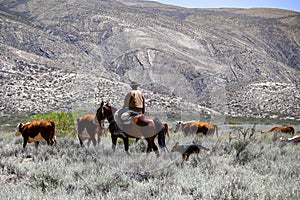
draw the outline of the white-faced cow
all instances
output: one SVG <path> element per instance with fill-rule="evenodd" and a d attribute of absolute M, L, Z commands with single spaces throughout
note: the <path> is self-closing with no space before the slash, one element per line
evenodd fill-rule
<path fill-rule="evenodd" d="M 296 135 L 296 136 L 289 138 L 285 138 L 281 137 L 280 140 L 286 142 L 296 144 L 300 143 L 300 135 Z"/>
<path fill-rule="evenodd" d="M 104 121 L 100 122 L 101 126 L 99 124 L 97 119 L 96 119 L 94 114 L 89 114 L 77 119 L 77 126 L 78 138 L 81 146 L 83 146 L 83 144 L 84 140 L 88 139 L 88 143 L 87 144 L 89 148 L 89 146 L 92 141 L 94 146 L 96 146 L 97 143 L 99 144 L 101 140 L 100 136 L 105 136 L 104 123 Z M 96 140 L 96 134 L 97 136 L 97 142 Z M 88 134 L 85 134 L 85 130 L 86 132 Z"/>
<path fill-rule="evenodd" d="M 46 141 L 48 145 L 53 146 L 51 145 L 56 144 L 56 139 L 55 124 L 53 121 L 43 120 L 38 120 L 40 121 L 35 121 L 29 122 L 25 124 L 20 123 L 17 128 L 15 136 L 23 135 L 23 146 L 24 150 L 27 144 L 28 143 L 34 142 L 35 143 L 35 147 L 38 148 L 39 141 L 44 140 Z"/>
<path fill-rule="evenodd" d="M 195 134 L 199 136 L 205 135 L 203 136 L 212 135 L 213 135 L 215 132 L 218 138 L 218 129 L 217 125 L 208 123 L 194 121 L 192 122 L 187 122 L 177 121 L 176 126 L 174 131 L 175 133 L 179 131 L 181 129 L 185 137 L 186 136 L 194 134 Z"/>

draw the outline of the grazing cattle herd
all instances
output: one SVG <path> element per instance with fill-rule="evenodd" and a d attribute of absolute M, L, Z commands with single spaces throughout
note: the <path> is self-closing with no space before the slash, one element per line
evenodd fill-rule
<path fill-rule="evenodd" d="M 54 121 L 44 120 L 35 121 L 29 122 L 25 124 L 21 123 L 17 126 L 16 134 L 14 135 L 18 136 L 22 135 L 23 139 L 23 148 L 24 150 L 27 144 L 28 143 L 34 142 L 37 150 L 39 141 L 45 140 L 49 146 L 56 144 L 56 134 L 55 125 Z M 76 120 L 77 124 L 77 130 L 79 142 L 82 147 L 84 140 L 88 140 L 87 145 L 89 148 L 90 143 L 93 142 L 94 147 L 101 142 L 101 136 L 106 136 L 104 124 L 104 120 L 98 121 L 96 115 L 92 114 L 88 114 L 81 117 Z M 212 135 L 212 137 L 215 133 L 218 138 L 218 126 L 214 124 L 207 123 L 194 121 L 187 122 L 177 121 L 174 129 L 174 133 L 181 131 L 185 137 L 190 136 L 195 136 L 200 137 Z M 209 149 L 198 144 L 180 144 L 177 141 L 170 152 L 179 152 L 182 156 L 183 161 L 187 161 L 191 154 L 198 154 L 201 150 L 210 151 Z M 280 132 L 285 134 L 289 134 L 294 137 L 281 137 L 280 141 L 288 143 L 298 144 L 300 141 L 300 135 L 295 135 L 297 130 L 292 126 L 286 126 L 280 127 L 276 126 L 267 131 L 261 131 L 261 133 L 270 133 L 274 132 L 276 133 Z M 165 137 L 169 137 L 169 127 L 167 123 L 162 123 L 163 128 L 164 132 L 163 134 Z"/>

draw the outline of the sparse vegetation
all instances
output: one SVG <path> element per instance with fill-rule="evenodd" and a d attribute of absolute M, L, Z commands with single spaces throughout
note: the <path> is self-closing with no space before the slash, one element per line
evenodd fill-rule
<path fill-rule="evenodd" d="M 0 199 L 7 199 L 146 199 L 250 199 L 300 199 L 300 173 L 300 146 L 287 144 L 279 141 L 280 134 L 260 134 L 260 129 L 275 123 L 294 124 L 300 129 L 299 48 L 299 12 L 274 9 L 188 9 L 168 6 L 145 1 L 115 1 L 99 0 L 77 1 L 49 1 L 28 0 L 24 1 L 0 1 L 0 97 Z M 209 154 L 204 151 L 192 156 L 183 164 L 179 153 L 167 153 L 157 159 L 154 153 L 145 154 L 145 141 L 130 140 L 131 157 L 126 154 L 121 139 L 117 144 L 117 151 L 112 153 L 110 137 L 104 138 L 96 148 L 81 147 L 76 137 L 75 119 L 84 113 L 72 111 L 81 109 L 94 114 L 99 99 L 108 101 L 117 107 L 122 103 L 130 81 L 142 82 L 141 88 L 147 100 L 147 112 L 166 121 L 183 120 L 194 120 L 213 121 L 215 111 L 224 125 L 219 127 L 219 138 L 213 137 L 200 138 L 185 137 L 179 132 L 166 140 L 169 149 L 177 142 L 184 145 L 198 142 L 211 150 Z M 24 152 L 22 146 L 22 137 L 16 138 L 12 131 L 18 123 L 38 119 L 49 119 L 56 123 L 58 144 L 50 148 L 42 141 L 37 151 L 32 144 L 28 144 Z"/>
<path fill-rule="evenodd" d="M 232 133 L 231 138 L 226 134 L 221 134 L 219 138 L 213 137 L 202 138 L 199 142 L 212 150 L 208 153 L 203 151 L 190 157 L 190 161 L 182 163 L 180 153 L 165 154 L 158 159 L 153 152 L 148 155 L 142 152 L 143 141 L 131 144 L 130 148 L 131 156 L 127 156 L 124 151 L 122 143 L 118 143 L 117 152 L 112 152 L 110 138 L 103 138 L 99 146 L 88 148 L 80 147 L 79 142 L 68 135 L 60 136 L 57 145 L 53 147 L 45 145 L 40 145 L 38 150 L 34 150 L 34 145 L 28 145 L 26 151 L 22 152 L 21 144 L 11 138 L 12 133 L 6 132 L 1 133 L 0 146 L 1 150 L 0 173 L 0 196 L 4 199 L 175 199 L 296 199 L 300 198 L 299 187 L 300 169 L 297 162 L 300 158 L 298 145 L 288 145 L 277 140 L 273 141 L 272 134 L 262 135 L 256 129 L 253 135 L 250 129 L 241 128 L 238 132 Z M 184 137 L 180 134 L 167 139 L 167 145 L 169 149 L 178 141 L 182 144 L 189 144 L 196 140 L 192 137 Z"/>

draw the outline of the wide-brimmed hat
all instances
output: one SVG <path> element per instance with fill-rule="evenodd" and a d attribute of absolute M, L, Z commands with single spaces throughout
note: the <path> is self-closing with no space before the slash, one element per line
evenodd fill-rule
<path fill-rule="evenodd" d="M 138 83 L 133 81 L 133 82 L 130 83 L 130 85 L 132 88 L 136 88 L 141 85 L 139 84 Z"/>

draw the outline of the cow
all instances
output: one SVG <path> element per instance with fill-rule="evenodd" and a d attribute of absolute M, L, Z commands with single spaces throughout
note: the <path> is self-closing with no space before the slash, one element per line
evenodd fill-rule
<path fill-rule="evenodd" d="M 57 143 L 56 141 L 56 137 L 55 124 L 53 121 L 45 120 L 37 120 L 39 121 L 34 121 L 26 123 L 27 124 L 20 123 L 17 127 L 16 134 L 14 135 L 18 136 L 22 135 L 23 137 L 23 148 L 24 150 L 28 142 L 29 143 L 34 142 L 35 144 L 36 149 L 38 149 L 39 140 L 40 141 L 45 140 L 49 146 L 53 146 L 52 145 Z"/>
<path fill-rule="evenodd" d="M 171 152 L 179 152 L 182 156 L 183 161 L 188 161 L 189 156 L 192 154 L 198 154 L 203 149 L 209 152 L 211 150 L 199 144 L 183 145 L 179 145 L 179 142 L 176 142 L 176 143 L 171 150 Z"/>
<path fill-rule="evenodd" d="M 280 140 L 286 142 L 293 143 L 294 144 L 298 144 L 300 141 L 300 135 L 296 135 L 296 136 L 289 138 L 285 138 L 281 137 Z"/>
<path fill-rule="evenodd" d="M 218 138 L 218 129 L 217 125 L 208 123 L 192 121 L 193 122 L 186 122 L 178 121 L 177 120 L 175 129 L 174 131 L 175 133 L 179 131 L 180 128 L 184 134 L 184 136 L 187 136 L 193 134 L 200 136 L 204 135 L 205 136 L 209 135 L 213 135 L 215 132 Z"/>
<path fill-rule="evenodd" d="M 95 147 L 97 143 L 99 144 L 101 140 L 100 136 L 105 136 L 104 123 L 104 121 L 101 122 L 101 128 L 94 114 L 87 114 L 82 117 L 77 119 L 77 126 L 78 138 L 81 146 L 83 146 L 83 143 L 87 138 L 88 140 L 87 144 L 89 148 L 91 142 L 93 142 L 93 144 Z M 88 136 L 86 134 L 85 136 L 85 131 L 87 132 Z M 96 139 L 96 134 L 97 136 L 97 142 Z"/>
<path fill-rule="evenodd" d="M 267 131 L 261 131 L 262 134 L 266 133 L 275 132 L 280 132 L 292 135 L 293 136 L 295 135 L 296 131 L 294 127 L 292 126 L 282 126 L 284 127 L 276 126 L 278 127 L 273 127 L 273 128 Z"/>

